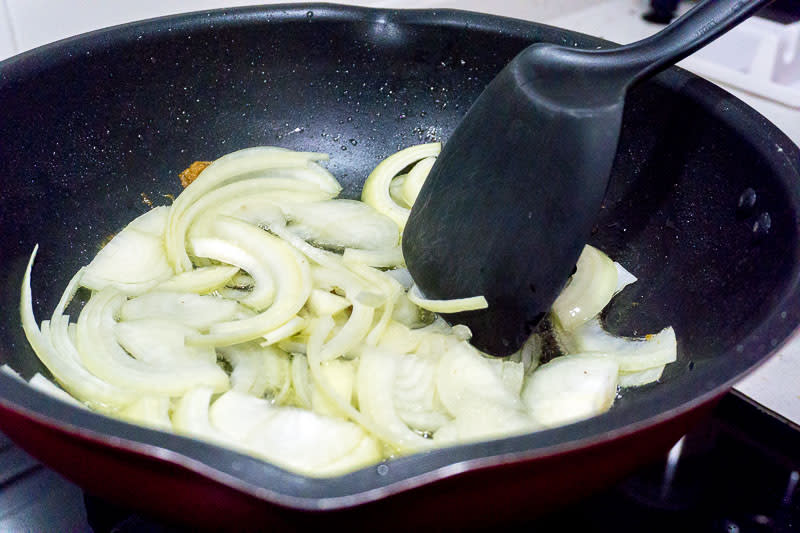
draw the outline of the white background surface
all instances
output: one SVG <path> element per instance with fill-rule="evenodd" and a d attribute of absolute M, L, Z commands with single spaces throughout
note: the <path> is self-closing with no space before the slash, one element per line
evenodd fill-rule
<path fill-rule="evenodd" d="M 258 2 L 223 0 L 0 0 L 0 59 L 63 38 L 99 28 L 131 21 L 182 12 L 253 4 Z M 487 12 L 546 23 L 600 36 L 623 44 L 656 32 L 660 27 L 643 22 L 640 17 L 647 0 L 360 0 L 340 3 L 378 7 L 407 8 L 445 7 Z M 800 340 L 796 337 L 763 366 L 737 385 L 737 389 L 784 417 L 800 425 Z M 796 143 L 800 145 L 800 111 L 760 99 L 743 91 L 732 91 L 766 116 L 785 131 Z M 283 0 L 283 3 L 298 3 L 297 0 Z"/>

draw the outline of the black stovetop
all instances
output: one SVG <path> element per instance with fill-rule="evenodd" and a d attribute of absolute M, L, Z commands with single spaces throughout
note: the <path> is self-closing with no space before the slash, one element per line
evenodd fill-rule
<path fill-rule="evenodd" d="M 783 533 L 800 531 L 800 428 L 774 417 L 736 395 L 730 394 L 719 404 L 711 420 L 682 439 L 661 462 L 643 468 L 617 485 L 582 502 L 532 522 L 503 527 L 507 531 L 565 532 L 574 531 L 657 532 Z M 0 531 L 61 531 L 107 533 L 179 533 L 181 528 L 155 522 L 144 516 L 110 504 L 95 496 L 90 495 L 40 464 L 0 435 Z"/>

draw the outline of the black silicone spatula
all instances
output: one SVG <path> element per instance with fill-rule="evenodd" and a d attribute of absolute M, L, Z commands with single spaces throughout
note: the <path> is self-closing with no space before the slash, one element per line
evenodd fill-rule
<path fill-rule="evenodd" d="M 513 59 L 484 90 L 446 143 L 412 209 L 403 236 L 403 252 L 410 272 L 426 297 L 441 299 L 485 295 L 489 309 L 454 314 L 446 318 L 471 327 L 474 345 L 494 355 L 508 355 L 519 348 L 550 307 L 567 280 L 588 237 L 606 191 L 618 141 L 626 91 L 632 84 L 668 67 L 740 23 L 771 0 L 706 0 L 657 34 L 639 42 L 609 50 L 582 50 L 546 44 L 533 44 Z"/>

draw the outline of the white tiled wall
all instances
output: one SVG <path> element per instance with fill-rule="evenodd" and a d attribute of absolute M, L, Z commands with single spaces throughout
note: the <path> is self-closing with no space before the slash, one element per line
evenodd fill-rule
<path fill-rule="evenodd" d="M 8 7 L 6 0 L 0 0 L 0 59 L 3 59 L 15 53 L 18 49 L 15 40 L 15 36 L 10 23 Z"/>
<path fill-rule="evenodd" d="M 237 6 L 278 2 L 251 0 L 0 0 L 0 60 L 12 55 L 50 42 L 96 29 L 127 22 L 176 13 Z M 498 1 L 468 0 L 339 0 L 343 4 L 398 8 L 413 8 L 444 7 L 486 12 L 512 17 L 534 19 L 541 21 L 601 2 L 604 0 L 502 0 Z M 280 3 L 304 3 L 309 0 L 281 0 Z"/>

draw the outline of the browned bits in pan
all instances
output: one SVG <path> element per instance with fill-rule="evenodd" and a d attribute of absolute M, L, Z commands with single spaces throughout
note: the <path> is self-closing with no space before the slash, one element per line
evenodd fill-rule
<path fill-rule="evenodd" d="M 213 162 L 210 161 L 195 161 L 187 168 L 179 174 L 181 184 L 184 188 L 194 181 L 201 172 Z"/>

